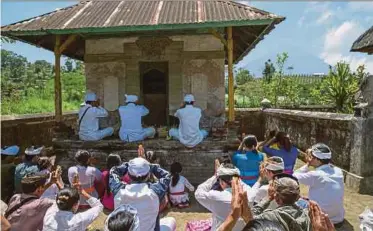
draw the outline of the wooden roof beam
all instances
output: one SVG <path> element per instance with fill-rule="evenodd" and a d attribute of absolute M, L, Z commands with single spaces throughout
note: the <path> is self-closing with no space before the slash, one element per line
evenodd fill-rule
<path fill-rule="evenodd" d="M 69 36 L 60 47 L 59 49 L 59 53 L 62 54 L 69 46 L 70 45 L 75 41 L 76 41 L 76 40 L 78 36 L 75 34 L 71 35 L 69 35 Z"/>
<path fill-rule="evenodd" d="M 258 35 L 251 32 L 247 29 L 241 29 L 241 32 L 246 35 L 250 37 L 252 37 L 256 39 L 258 36 Z"/>

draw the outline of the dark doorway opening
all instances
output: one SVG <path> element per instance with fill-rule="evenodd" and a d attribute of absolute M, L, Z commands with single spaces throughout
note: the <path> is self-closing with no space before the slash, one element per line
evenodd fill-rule
<path fill-rule="evenodd" d="M 149 109 L 150 113 L 149 115 L 145 117 L 143 122 L 147 125 L 152 126 L 163 126 L 167 125 L 168 111 L 168 62 L 140 62 L 141 84 L 141 91 L 144 105 Z"/>

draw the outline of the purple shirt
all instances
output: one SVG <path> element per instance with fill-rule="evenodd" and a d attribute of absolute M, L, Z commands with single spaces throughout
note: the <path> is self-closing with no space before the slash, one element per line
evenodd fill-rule
<path fill-rule="evenodd" d="M 43 219 L 48 208 L 53 204 L 54 200 L 46 198 L 41 199 L 37 198 L 27 202 L 8 216 L 7 218 L 11 226 L 11 231 L 37 231 L 42 230 L 43 224 Z M 8 209 L 9 210 L 20 203 L 22 201 L 29 197 L 33 197 L 33 195 L 25 194 L 16 194 L 10 199 Z"/>
<path fill-rule="evenodd" d="M 299 150 L 294 146 L 292 146 L 290 151 L 289 152 L 284 149 L 285 148 L 274 146 L 265 146 L 264 145 L 263 150 L 269 157 L 275 156 L 280 157 L 283 159 L 285 167 L 285 172 L 289 174 L 292 174 L 295 163 L 299 153 Z"/>

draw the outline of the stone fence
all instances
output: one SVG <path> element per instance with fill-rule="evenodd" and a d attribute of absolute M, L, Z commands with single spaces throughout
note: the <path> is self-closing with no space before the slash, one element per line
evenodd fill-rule
<path fill-rule="evenodd" d="M 22 151 L 27 147 L 33 145 L 39 145 L 52 146 L 52 140 L 54 133 L 54 128 L 56 123 L 54 119 L 54 114 L 51 113 L 47 114 L 35 114 L 31 115 L 9 116 L 1 116 L 1 146 L 7 146 L 16 144 L 20 146 Z M 63 121 L 66 125 L 71 127 L 75 127 L 77 122 L 77 112 L 71 112 L 69 113 L 64 113 L 63 117 Z"/>
<path fill-rule="evenodd" d="M 266 130 L 277 129 L 289 133 L 292 140 L 295 145 L 302 150 L 305 150 L 317 142 L 323 142 L 330 146 L 333 152 L 333 163 L 345 170 L 346 176 L 346 184 L 360 192 L 365 193 L 373 193 L 373 169 L 371 166 L 373 162 L 373 119 L 365 119 L 353 117 L 352 115 L 320 112 L 297 111 L 293 110 L 277 109 L 267 109 L 263 111 L 259 109 L 236 109 L 236 120 L 240 127 L 239 133 L 254 134 L 262 141 Z M 19 145 L 23 148 L 30 145 L 38 145 L 43 144 L 47 146 L 52 144 L 53 131 L 55 124 L 53 115 L 35 115 L 29 116 L 12 117 L 3 116 L 1 122 L 2 146 L 15 144 Z M 64 115 L 64 123 L 71 127 L 76 127 L 77 117 L 76 113 L 69 113 Z M 178 156 L 177 161 L 184 162 L 190 161 L 190 150 L 184 158 Z M 208 177 L 200 174 L 196 177 L 192 177 L 195 183 L 200 183 L 201 179 Z M 213 164 L 208 164 L 204 172 L 213 172 Z M 207 161 L 206 159 L 210 154 L 200 160 Z M 199 157 L 204 151 L 200 150 Z M 110 144 L 104 148 L 109 148 Z M 100 158 L 103 162 L 105 158 Z M 213 163 L 213 158 L 209 161 Z M 71 152 L 68 156 L 72 157 Z M 123 149 L 120 146 L 118 150 Z M 211 155 L 211 158 L 217 155 Z"/>

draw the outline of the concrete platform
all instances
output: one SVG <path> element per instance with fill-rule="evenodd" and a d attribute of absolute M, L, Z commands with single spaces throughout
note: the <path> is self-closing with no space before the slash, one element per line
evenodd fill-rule
<path fill-rule="evenodd" d="M 107 156 L 111 153 L 119 154 L 124 162 L 137 157 L 138 144 L 142 144 L 146 150 L 153 150 L 160 159 L 160 163 L 165 169 L 169 169 L 170 165 L 176 161 L 181 163 L 183 167 L 183 175 L 189 179 L 191 183 L 198 184 L 202 182 L 214 173 L 214 160 L 226 153 L 233 153 L 237 148 L 239 144 L 237 139 L 229 139 L 219 140 L 208 138 L 194 148 L 188 148 L 177 141 L 167 141 L 163 139 L 151 139 L 140 142 L 126 143 L 118 139 L 111 139 L 99 141 L 84 141 L 69 139 L 53 139 L 53 146 L 56 156 L 56 162 L 64 168 L 64 173 L 67 172 L 67 168 L 76 164 L 74 158 L 76 151 L 83 149 L 90 151 L 94 157 L 98 160 L 99 165 L 97 167 L 101 169 L 105 168 Z"/>

